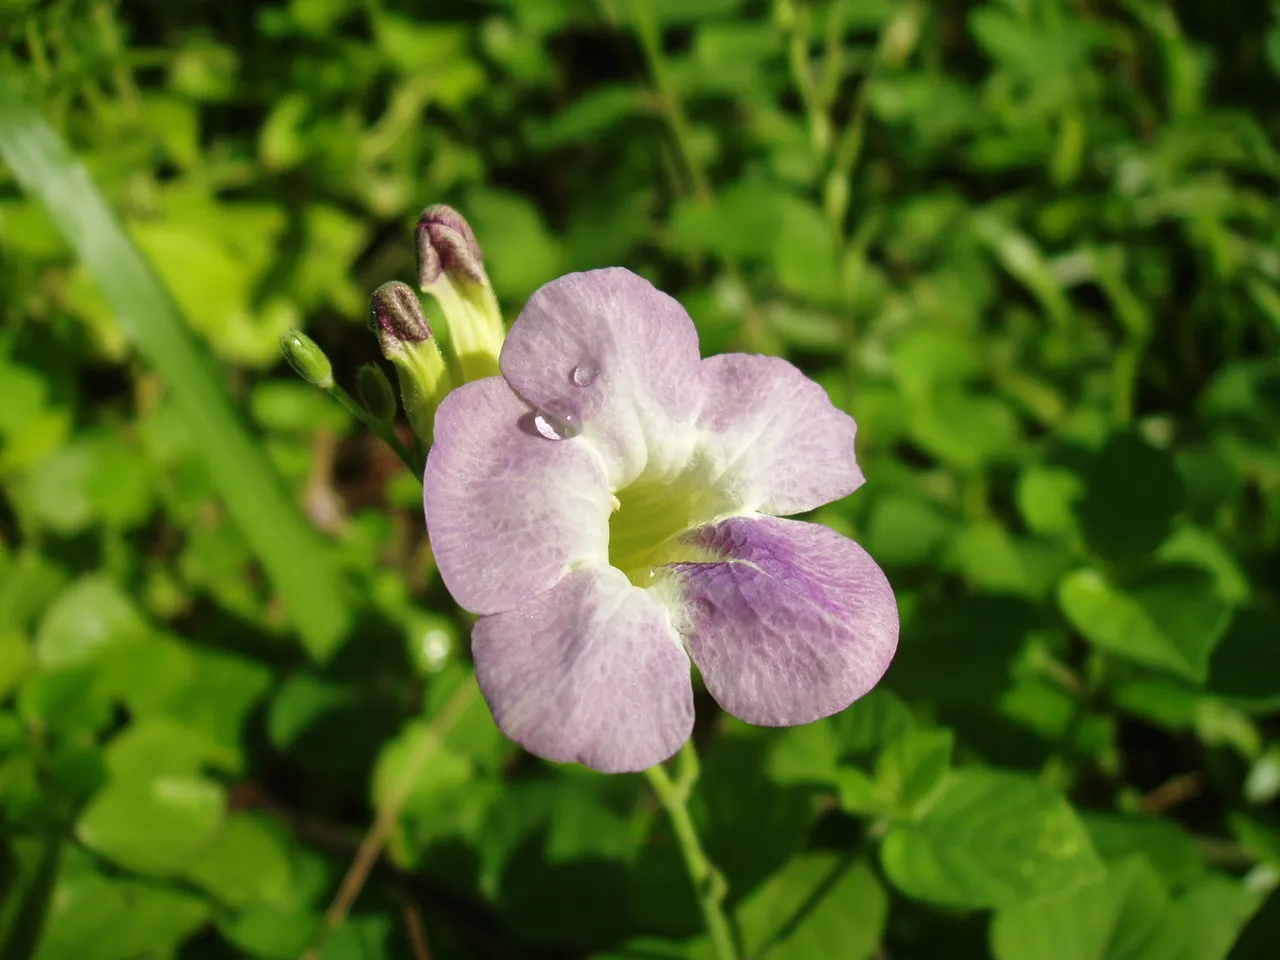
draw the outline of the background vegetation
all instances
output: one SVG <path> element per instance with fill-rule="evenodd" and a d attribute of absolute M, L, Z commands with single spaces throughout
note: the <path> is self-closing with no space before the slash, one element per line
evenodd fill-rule
<path fill-rule="evenodd" d="M 667 821 L 638 776 L 609 777 L 531 760 L 498 735 L 470 679 L 465 624 L 433 571 L 416 480 L 333 401 L 291 376 L 279 359 L 278 336 L 300 325 L 328 350 L 344 383 L 378 352 L 363 317 L 376 284 L 413 277 L 412 223 L 428 202 L 452 202 L 472 221 L 509 319 L 537 286 L 567 271 L 622 263 L 681 298 L 699 325 L 706 354 L 739 348 L 789 356 L 857 417 L 867 487 L 818 518 L 860 539 L 888 571 L 903 608 L 902 648 L 882 687 L 839 717 L 792 731 L 752 730 L 698 704 L 703 770 L 692 804 L 751 958 L 1215 959 L 1272 956 L 1280 930 L 1280 445 L 1280 35 L 1276 6 L 1256 0 L 945 0 L 606 0 L 146 2 L 2 0 L 0 21 L 0 579 L 0 958 L 51 960 L 350 958 L 658 958 L 702 955 L 700 916 Z M 377 811 L 389 846 L 348 915 L 326 938 L 323 916 Z M 172 295 L 184 323 L 114 225 L 99 190 Z M 46 122 L 89 168 L 83 180 Z"/>

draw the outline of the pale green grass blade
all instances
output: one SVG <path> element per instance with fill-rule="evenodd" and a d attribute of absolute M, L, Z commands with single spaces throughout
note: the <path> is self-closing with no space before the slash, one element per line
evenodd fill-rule
<path fill-rule="evenodd" d="M 312 654 L 323 659 L 337 647 L 351 621 L 340 573 L 286 491 L 279 476 L 232 403 L 210 354 L 191 332 L 174 301 L 129 237 L 86 171 L 26 94 L 21 71 L 11 62 L 0 62 L 0 153 L 24 187 L 42 199 L 59 228 L 103 290 L 125 334 L 163 378 L 196 439 L 232 518 L 252 545 Z"/>

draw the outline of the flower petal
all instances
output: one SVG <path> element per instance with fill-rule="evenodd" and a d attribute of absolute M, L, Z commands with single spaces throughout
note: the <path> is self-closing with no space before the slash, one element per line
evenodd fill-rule
<path fill-rule="evenodd" d="M 582 436 L 599 452 L 615 488 L 633 480 L 652 458 L 668 459 L 664 447 L 692 444 L 692 431 L 677 428 L 691 426 L 702 394 L 698 340 L 694 325 L 681 305 L 640 277 L 619 267 L 566 275 L 541 287 L 530 299 L 509 332 L 500 360 L 502 371 L 514 389 L 537 408 L 562 421 L 581 425 Z"/>
<path fill-rule="evenodd" d="M 702 374 L 709 388 L 698 422 L 703 434 L 703 447 L 731 498 L 747 510 L 776 515 L 787 515 L 807 511 L 845 496 L 865 482 L 856 460 L 854 444 L 856 425 L 852 417 L 835 407 L 824 389 L 786 361 L 775 357 L 741 354 L 727 354 L 709 358 L 702 363 Z"/>
<path fill-rule="evenodd" d="M 424 502 L 428 530 L 438 568 L 452 596 L 466 609 L 483 614 L 504 612 L 560 582 L 572 563 L 607 562 L 610 494 L 596 458 L 586 446 L 543 439 L 532 425 L 533 412 L 499 376 L 471 382 L 451 392 L 436 413 L 435 442 L 429 454 L 424 477 Z"/>
<path fill-rule="evenodd" d="M 691 531 L 689 542 L 724 558 L 723 562 L 674 564 L 687 612 L 686 643 L 712 695 L 728 712 L 751 724 L 772 726 L 804 724 L 836 713 L 869 691 L 886 671 L 897 645 L 899 623 L 896 601 L 884 573 L 857 543 L 822 525 L 767 517 L 735 517 Z"/>
<path fill-rule="evenodd" d="M 581 763 L 605 772 L 639 771 L 669 758 L 690 738 L 694 718 L 690 664 L 664 605 L 609 566 L 576 569 L 553 588 L 507 613 L 480 618 L 473 631 L 473 652 L 479 685 L 501 730 L 532 753 L 556 761 Z"/>

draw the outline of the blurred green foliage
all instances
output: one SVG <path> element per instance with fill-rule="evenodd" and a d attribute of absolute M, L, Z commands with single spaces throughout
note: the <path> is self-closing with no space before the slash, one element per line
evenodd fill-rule
<path fill-rule="evenodd" d="M 6 167 L 0 179 L 0 959 L 295 958 L 318 941 L 325 911 L 374 813 L 392 803 L 415 753 L 430 756 L 350 917 L 322 943 L 323 958 L 705 957 L 699 914 L 669 826 L 642 781 L 533 762 L 500 737 L 471 685 L 463 620 L 433 573 L 416 481 L 345 412 L 279 362 L 279 335 L 301 326 L 326 348 L 347 387 L 378 350 L 363 325 L 370 290 L 413 273 L 412 222 L 428 202 L 451 202 L 472 221 L 509 319 L 537 286 L 567 271 L 622 263 L 681 298 L 699 325 L 705 354 L 740 349 L 789 356 L 858 419 L 866 488 L 817 517 L 860 539 L 888 571 L 903 608 L 902 648 L 882 687 L 838 717 L 795 730 L 750 729 L 699 703 L 703 769 L 693 809 L 711 856 L 724 871 L 745 955 L 780 960 L 993 956 L 998 960 L 1271 957 L 1280 933 L 1280 372 L 1280 6 L 1253 0 L 993 0 L 939 4 L 885 0 L 568 0 L 113 3 L 108 0 L 2 0 L 0 64 L 81 159 L 195 332 L 180 343 L 216 354 L 209 404 L 229 395 L 292 495 L 259 510 L 266 530 L 293 530 L 295 505 L 325 540 L 264 534 L 243 505 L 275 477 L 209 434 L 171 344 L 112 281 L 122 255 L 72 231 Z M 278 573 L 291 564 L 343 582 L 330 640 Z"/>

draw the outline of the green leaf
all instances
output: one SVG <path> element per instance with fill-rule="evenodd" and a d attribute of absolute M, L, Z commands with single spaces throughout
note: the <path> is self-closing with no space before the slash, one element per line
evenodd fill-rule
<path fill-rule="evenodd" d="M 287 832 L 265 817 L 250 813 L 239 813 L 228 818 L 219 830 L 182 870 L 183 875 L 224 903 L 233 906 L 258 905 L 287 905 L 293 881 Z"/>
<path fill-rule="evenodd" d="M 142 642 L 149 634 L 151 629 L 130 599 L 107 576 L 96 574 L 80 580 L 67 589 L 50 608 L 41 624 L 36 640 L 36 658 L 43 668 L 63 668 L 87 663 L 111 648 Z"/>
<path fill-rule="evenodd" d="M 216 650 L 184 645 L 191 655 L 192 671 L 187 683 L 175 692 L 172 700 L 166 706 L 168 714 L 186 726 L 204 735 L 210 743 L 222 749 L 217 755 L 220 763 L 225 756 L 239 757 L 244 748 L 244 727 L 246 719 L 271 685 L 271 672 L 266 666 L 251 659 Z"/>
<path fill-rule="evenodd" d="M 207 737 L 167 717 L 160 717 L 137 722 L 109 743 L 104 758 L 113 777 L 126 780 L 144 780 L 160 773 L 184 774 L 197 772 L 209 761 L 217 757 L 217 749 Z"/>
<path fill-rule="evenodd" d="M 399 916 L 386 913 L 358 914 L 347 919 L 326 941 L 318 960 L 392 960 L 404 954 L 393 952 L 393 932 L 399 928 L 401 921 Z"/>
<path fill-rule="evenodd" d="M 41 196 L 63 233 L 103 289 L 127 335 L 163 377 L 193 434 L 232 517 L 251 543 L 284 600 L 311 653 L 320 659 L 330 655 L 345 636 L 350 617 L 339 572 L 306 524 L 260 447 L 253 441 L 208 356 L 190 332 L 174 304 L 81 165 L 25 95 L 23 78 L 10 60 L 0 61 L 0 152 L 25 188 Z"/>
<path fill-rule="evenodd" d="M 1180 903 L 1186 942 L 1179 960 L 1226 960 L 1235 941 L 1250 919 L 1262 904 L 1267 895 L 1249 889 L 1242 883 L 1220 875 L 1212 875 L 1187 892 Z"/>
<path fill-rule="evenodd" d="M 841 808 L 855 816 L 868 815 L 878 817 L 892 812 L 894 803 L 878 782 L 856 767 L 844 766 L 839 769 L 837 776 L 837 783 Z"/>
<path fill-rule="evenodd" d="M 408 725 L 400 735 L 386 745 L 378 760 L 372 784 L 372 796 L 376 807 L 385 806 L 405 781 L 405 774 L 411 764 L 416 765 L 416 776 L 410 781 L 405 805 L 411 807 L 429 803 L 435 795 L 453 790 L 469 781 L 473 774 L 473 764 L 466 758 L 458 755 L 443 745 L 428 721 L 417 721 Z"/>
<path fill-rule="evenodd" d="M 289 751 L 312 725 L 320 718 L 355 701 L 359 695 L 354 687 L 327 680 L 305 672 L 299 672 L 288 677 L 275 693 L 268 713 L 267 730 L 270 741 L 278 750 Z"/>
<path fill-rule="evenodd" d="M 219 929 L 231 944 L 248 954 L 273 960 L 294 960 L 303 954 L 314 941 L 323 919 L 318 913 L 297 909 L 283 909 L 271 906 L 252 906 L 220 920 Z"/>
<path fill-rule="evenodd" d="M 1038 626 L 1040 612 L 1026 602 L 1006 597 L 970 594 L 962 597 L 931 599 L 920 604 L 910 613 L 909 630 L 895 657 L 891 679 L 894 691 L 908 698 L 926 698 L 933 705 L 986 709 L 1012 685 L 1011 664 L 1029 632 Z"/>
<path fill-rule="evenodd" d="M 1214 694 L 1230 698 L 1232 702 L 1260 712 L 1270 712 L 1280 709 L 1280 688 L 1274 679 L 1280 675 L 1280 622 L 1280 614 L 1265 609 L 1245 609 L 1237 613 L 1221 642 L 1214 651 L 1210 665 L 1208 687 Z"/>
<path fill-rule="evenodd" d="M 717 960 L 716 952 L 709 939 L 704 937 L 696 939 L 676 941 L 649 937 L 640 937 L 628 940 L 617 948 L 591 954 L 590 960 Z"/>
<path fill-rule="evenodd" d="M 146 519 L 152 504 L 152 481 L 147 464 L 138 451 L 114 437 L 106 434 L 97 436 L 81 436 L 31 469 L 16 486 L 15 493 L 20 506 L 33 523 L 62 534 L 72 534 L 98 522 L 121 528 L 136 526 Z"/>
<path fill-rule="evenodd" d="M 66 572 L 60 566 L 33 550 L 23 551 L 8 561 L 0 572 L 0 630 L 26 631 L 32 623 L 60 593 L 66 579 Z"/>
<path fill-rule="evenodd" d="M 725 875 L 731 889 L 750 889 L 801 848 L 810 828 L 812 791 L 797 787 L 782 787 L 768 779 L 765 771 L 767 740 L 749 728 L 738 735 L 721 737 L 705 755 L 692 804 L 701 815 L 697 817 L 708 854 Z M 669 827 L 664 823 L 658 829 L 669 836 Z M 742 802 L 744 795 L 752 798 L 750 805 Z M 753 838 L 750 843 L 742 843 L 744 836 Z"/>
<path fill-rule="evenodd" d="M 223 819 L 226 806 L 225 788 L 198 773 L 204 764 L 217 755 L 217 749 L 206 737 L 169 720 L 155 719 L 139 723 L 115 739 L 107 749 L 107 762 L 111 776 L 105 788 L 95 795 L 76 823 L 76 835 L 86 846 L 137 872 L 168 875 L 188 867 L 192 858 L 215 833 Z"/>
<path fill-rule="evenodd" d="M 882 752 L 876 764 L 875 779 L 883 795 L 889 798 L 901 815 L 911 818 L 918 806 L 924 803 L 942 782 L 950 766 L 955 733 L 945 729 L 917 729 L 909 732 L 892 743 Z"/>
<path fill-rule="evenodd" d="M 0 701 L 7 697 L 23 678 L 33 659 L 31 646 L 25 637 L 20 634 L 0 629 Z"/>
<path fill-rule="evenodd" d="M 966 525 L 953 540 L 949 557 L 973 588 L 984 592 L 1036 596 L 1046 591 L 1046 582 L 1052 583 L 1055 578 L 1051 572 L 1046 575 L 1042 561 L 1041 551 L 1036 551 L 1037 543 L 1016 538 L 1000 523 L 988 520 Z M 1071 565 L 1069 557 L 1065 563 L 1060 565 Z"/>
<path fill-rule="evenodd" d="M 1102 872 L 1086 830 L 1062 795 L 1032 779 L 1004 771 L 970 768 L 951 772 L 915 823 L 895 823 L 881 846 L 881 859 L 888 877 L 908 896 L 946 906 L 974 909 L 1013 904 L 1089 882 Z"/>
<path fill-rule="evenodd" d="M 1073 509 L 1083 492 L 1083 481 L 1077 474 L 1064 468 L 1032 463 L 1020 474 L 1016 493 L 1019 511 L 1032 531 L 1051 536 L 1067 535 L 1076 529 L 1078 523 Z"/>
<path fill-rule="evenodd" d="M 1250 805 L 1263 805 L 1269 803 L 1280 794 L 1280 745 L 1274 745 L 1255 758 L 1243 785 L 1244 798 Z"/>
<path fill-rule="evenodd" d="M 831 719 L 831 723 L 837 739 L 841 757 L 857 756 L 877 749 L 893 741 L 911 729 L 914 723 L 910 710 L 900 698 L 882 686 L 874 690 Z"/>
<path fill-rule="evenodd" d="M 1086 542 L 1101 558 L 1118 563 L 1133 563 L 1149 553 L 1169 534 L 1172 521 L 1183 500 L 1182 480 L 1172 455 L 1130 435 L 1115 435 L 1110 438 L 1086 471 L 1084 495 L 1076 507 Z"/>
<path fill-rule="evenodd" d="M 923 397 L 942 386 L 957 387 L 981 373 L 982 362 L 974 342 L 955 332 L 933 327 L 918 327 L 907 331 L 894 342 L 889 358 L 890 368 L 906 394 L 913 397 Z"/>
<path fill-rule="evenodd" d="M 836 732 L 832 724 L 820 721 L 787 729 L 780 734 L 771 746 L 766 765 L 769 778 L 779 785 L 808 784 L 831 785 L 837 778 L 839 746 Z"/>
<path fill-rule="evenodd" d="M 980 212 L 973 217 L 972 224 L 976 236 L 989 247 L 1004 268 L 1039 300 L 1043 310 L 1056 324 L 1064 325 L 1071 316 L 1070 304 L 1062 287 L 1041 250 L 1031 238 L 991 212 Z"/>
<path fill-rule="evenodd" d="M 152 884 L 106 877 L 82 863 L 72 862 L 58 879 L 50 912 L 34 960 L 132 960 L 144 956 L 169 956 L 177 945 L 208 920 L 210 908 L 200 899 L 182 891 Z"/>
<path fill-rule="evenodd" d="M 162 221 L 138 224 L 129 232 L 164 286 L 173 293 L 177 307 L 195 330 L 206 338 L 218 355 L 233 363 L 264 367 L 279 357 L 279 339 L 299 322 L 296 310 L 274 305 L 254 305 L 251 300 L 254 281 L 249 264 L 233 250 L 231 245 L 209 231 L 204 223 L 178 223 Z"/>
<path fill-rule="evenodd" d="M 1235 813 L 1230 819 L 1232 829 L 1243 848 L 1259 860 L 1270 865 L 1276 870 L 1280 870 L 1280 828 L 1268 825 L 1256 820 Z"/>
<path fill-rule="evenodd" d="M 529 132 L 529 142 L 536 150 L 551 150 L 571 144 L 590 142 L 624 124 L 633 123 L 647 112 L 639 91 L 633 84 L 611 84 L 592 89 L 546 118 L 534 123 Z"/>
<path fill-rule="evenodd" d="M 93 799 L 77 822 L 76 835 L 86 845 L 130 869 L 143 873 L 170 874 L 183 867 L 216 830 L 227 806 L 225 792 L 218 784 L 197 775 L 161 774 L 144 781 L 112 782 Z"/>
<path fill-rule="evenodd" d="M 1170 885 L 1183 886 L 1204 874 L 1205 868 L 1193 839 L 1172 822 L 1151 817 L 1096 814 L 1085 817 L 1085 823 L 1098 853 L 1105 861 L 1116 863 L 1140 854 Z"/>
<path fill-rule="evenodd" d="M 888 917 L 888 896 L 867 861 L 852 862 L 832 853 L 806 853 L 796 857 L 754 891 L 739 905 L 737 912 L 748 955 L 761 960 L 824 960 L 838 956 L 842 960 L 862 960 L 876 953 Z"/>
<path fill-rule="evenodd" d="M 927 563 L 935 554 L 956 528 L 956 522 L 945 515 L 942 510 L 921 497 L 893 492 L 877 498 L 873 504 L 865 538 L 868 550 L 883 564 L 902 566 Z"/>
<path fill-rule="evenodd" d="M 533 823 L 515 824 L 525 832 L 504 857 L 497 898 L 506 925 L 522 939 L 537 944 L 589 947 L 616 942 L 629 928 L 629 912 L 637 908 L 631 899 L 631 877 L 626 862 L 611 855 L 627 832 L 625 819 L 612 814 L 595 800 L 570 801 L 571 809 L 591 818 L 602 831 L 599 836 L 588 835 L 577 825 L 559 819 L 557 796 L 584 788 L 547 782 L 540 798 L 526 794 L 524 798 L 547 802 Z M 556 849 L 556 858 L 549 856 L 552 842 Z M 509 808 L 504 812 L 509 816 L 516 812 Z"/>
<path fill-rule="evenodd" d="M 633 822 L 607 802 L 600 785 L 589 780 L 584 782 L 565 783 L 557 793 L 546 834 L 545 852 L 549 863 L 563 863 L 577 859 L 632 860 L 637 852 L 639 838 Z"/>
<path fill-rule="evenodd" d="M 1232 605 L 1240 605 L 1249 602 L 1252 591 L 1249 581 L 1239 563 L 1222 541 L 1201 527 L 1184 526 L 1175 530 L 1161 545 L 1154 554 L 1154 559 L 1162 566 L 1188 566 L 1202 570 L 1212 577 L 1217 592 Z"/>
<path fill-rule="evenodd" d="M 833 303 L 839 300 L 840 288 L 838 240 L 830 224 L 816 207 L 801 203 L 789 203 L 784 208 L 784 215 L 772 234 L 776 238 L 773 253 L 774 265 L 781 288 L 797 297 L 820 303 Z"/>
<path fill-rule="evenodd" d="M 1132 859 L 1097 882 L 1067 892 L 1002 909 L 995 917 L 991 931 L 992 949 L 996 960 L 1121 960 L 1137 956 L 1147 960 L 1178 960 L 1181 936 L 1172 929 L 1173 902 L 1155 872 L 1141 859 Z"/>
<path fill-rule="evenodd" d="M 1058 601 L 1065 616 L 1092 644 L 1142 664 L 1170 671 L 1198 683 L 1205 682 L 1211 654 L 1230 623 L 1231 608 L 1216 590 L 1212 577 L 1192 568 L 1170 568 L 1158 572 L 1129 591 L 1112 584 L 1097 570 L 1082 569 L 1069 574 L 1059 585 Z"/>
<path fill-rule="evenodd" d="M 989 462 L 1007 458 L 1015 451 L 1020 432 L 1018 421 L 1008 405 L 996 397 L 982 396 L 956 389 L 943 391 L 912 408 L 911 429 L 913 438 L 929 453 L 961 470 L 976 470 Z"/>

